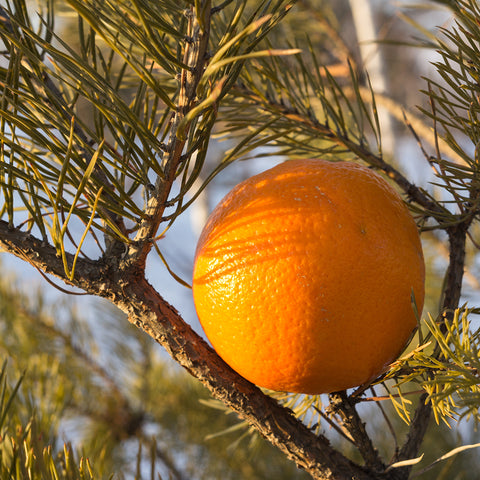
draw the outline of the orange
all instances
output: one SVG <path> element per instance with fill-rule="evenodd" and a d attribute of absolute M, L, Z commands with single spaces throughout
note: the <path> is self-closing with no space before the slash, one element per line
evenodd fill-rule
<path fill-rule="evenodd" d="M 207 337 L 218 354 L 238 373 L 259 386 L 274 390 L 312 394 L 338 391 L 373 381 L 400 354 L 417 323 L 411 300 L 412 290 L 419 312 L 423 307 L 425 269 L 420 239 L 416 225 L 402 199 L 382 177 L 366 167 L 350 162 L 330 162 L 322 160 L 291 160 L 274 167 L 239 184 L 224 198 L 211 214 L 200 236 L 195 257 L 193 280 L 193 295 L 197 314 Z"/>

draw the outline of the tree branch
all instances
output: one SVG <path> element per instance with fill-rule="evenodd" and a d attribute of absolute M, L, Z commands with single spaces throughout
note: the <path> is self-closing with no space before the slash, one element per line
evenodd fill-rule
<path fill-rule="evenodd" d="M 60 279 L 68 285 L 78 287 L 90 293 L 88 286 L 94 281 L 100 283 L 101 279 L 104 275 L 102 272 L 105 268 L 102 261 L 95 261 L 84 258 L 77 258 L 77 265 L 75 277 L 72 281 L 68 279 L 64 270 L 64 266 L 62 258 L 58 254 L 54 247 L 30 234 L 22 231 L 16 228 L 12 228 L 6 221 L 0 219 L 0 250 L 10 253 L 25 261 L 41 272 L 53 275 Z M 67 252 L 66 255 L 69 266 L 73 265 L 74 256 Z"/>
<path fill-rule="evenodd" d="M 312 118 L 308 117 L 285 105 L 271 100 L 266 104 L 265 99 L 260 97 L 246 87 L 237 87 L 238 94 L 251 101 L 258 107 L 263 105 L 266 110 L 280 116 L 284 117 L 301 125 L 305 128 L 317 133 L 319 138 L 323 138 L 333 143 L 343 147 L 353 153 L 373 167 L 381 171 L 391 179 L 398 185 L 411 201 L 416 203 L 425 209 L 427 214 L 434 216 L 440 222 L 448 212 L 437 203 L 430 199 L 428 195 L 418 187 L 409 181 L 403 174 L 388 163 L 380 155 L 376 155 L 366 146 L 360 144 L 341 134 L 333 129 L 326 123 L 324 124 Z"/>
<path fill-rule="evenodd" d="M 373 470 L 379 473 L 385 469 L 385 465 L 380 458 L 378 452 L 374 447 L 362 421 L 355 407 L 355 400 L 347 396 L 346 391 L 332 393 L 329 396 L 330 404 L 327 410 L 339 414 L 345 427 L 352 437 L 355 445 L 358 449 L 367 466 Z"/>
<path fill-rule="evenodd" d="M 313 478 L 343 480 L 372 480 L 376 478 L 375 474 L 349 460 L 331 446 L 326 437 L 316 435 L 294 416 L 290 410 L 281 406 L 272 398 L 266 395 L 258 388 L 233 371 L 191 327 L 185 323 L 177 311 L 162 298 L 139 272 L 133 270 L 130 277 L 101 260 L 95 261 L 78 258 L 74 281 L 66 279 L 61 258 L 57 256 L 55 248 L 28 234 L 9 227 L 7 222 L 0 220 L 0 247 L 26 261 L 38 269 L 58 277 L 69 284 L 83 289 L 89 293 L 106 298 L 126 312 L 130 321 L 148 334 L 166 349 L 173 359 L 185 368 L 211 391 L 214 397 L 220 400 L 255 427 L 259 433 L 280 449 L 301 468 L 305 469 Z M 73 255 L 67 253 L 67 261 L 73 261 Z"/>
<path fill-rule="evenodd" d="M 125 265 L 130 266 L 134 265 L 143 270 L 147 256 L 152 247 L 152 241 L 159 227 L 173 183 L 176 177 L 178 168 L 182 160 L 182 155 L 186 141 L 178 136 L 180 125 L 191 108 L 195 107 L 196 99 L 196 91 L 203 74 L 207 58 L 206 54 L 209 40 L 210 18 L 211 11 L 210 0 L 204 0 L 204 17 L 201 22 L 195 15 L 193 5 L 188 12 L 188 18 L 189 24 L 183 61 L 189 68 L 181 71 L 180 78 L 180 89 L 177 110 L 172 118 L 168 141 L 165 154 L 163 176 L 158 178 L 153 195 L 147 206 L 145 219 L 141 223 L 133 244 L 125 257 Z"/>
<path fill-rule="evenodd" d="M 281 406 L 273 399 L 232 370 L 181 318 L 174 308 L 167 304 L 145 279 L 124 284 L 115 296 L 117 306 L 127 313 L 131 322 L 146 332 L 159 343 L 163 345 L 172 357 L 210 390 L 214 397 L 220 400 L 256 428 L 260 434 L 281 450 L 301 468 L 305 469 L 313 478 L 344 480 L 354 478 L 367 480 L 375 478 L 371 473 L 350 461 L 332 447 L 324 436 L 317 436 L 295 417 L 290 410 Z"/>
<path fill-rule="evenodd" d="M 456 308 L 458 308 L 461 294 L 465 260 L 465 248 L 468 229 L 473 217 L 466 217 L 465 221 L 457 224 L 447 229 L 450 244 L 449 246 L 450 258 L 446 276 L 443 301 L 443 317 L 447 321 L 452 319 Z M 431 418 L 431 405 L 427 401 L 427 394 L 423 393 L 420 397 L 406 440 L 395 459 L 394 462 L 415 458 L 418 454 L 419 449 L 422 442 Z M 398 478 L 405 480 L 408 479 L 412 467 L 410 466 L 397 470 L 402 476 Z M 439 351 L 435 351 L 432 355 L 439 356 Z M 443 325 L 442 331 L 445 331 L 445 326 Z"/>

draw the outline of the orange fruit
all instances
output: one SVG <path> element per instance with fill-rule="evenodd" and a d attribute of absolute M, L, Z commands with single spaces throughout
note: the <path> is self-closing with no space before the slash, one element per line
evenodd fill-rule
<path fill-rule="evenodd" d="M 366 167 L 350 162 L 330 162 L 322 160 L 290 160 L 238 184 L 212 212 L 201 234 L 196 251 L 192 286 L 195 306 L 201 324 L 214 349 L 237 372 L 255 384 L 272 390 L 314 394 L 338 391 L 373 381 L 400 354 L 417 323 L 411 301 L 412 290 L 419 312 L 423 307 L 425 269 L 420 239 L 416 225 L 402 199 L 382 177 Z"/>

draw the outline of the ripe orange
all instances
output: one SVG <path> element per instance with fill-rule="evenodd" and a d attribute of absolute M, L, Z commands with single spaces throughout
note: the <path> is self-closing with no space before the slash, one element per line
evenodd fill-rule
<path fill-rule="evenodd" d="M 414 221 L 401 198 L 384 179 L 368 168 L 349 162 L 331 162 L 320 160 L 292 160 L 279 165 L 239 184 L 223 199 L 210 216 L 198 242 L 193 275 L 193 294 L 197 313 L 205 333 L 218 354 L 237 372 L 255 384 L 274 390 L 313 394 L 342 390 L 369 382 L 381 374 L 403 349 L 416 324 L 411 298 L 412 289 L 419 311 L 423 308 L 425 267 L 419 235 Z"/>

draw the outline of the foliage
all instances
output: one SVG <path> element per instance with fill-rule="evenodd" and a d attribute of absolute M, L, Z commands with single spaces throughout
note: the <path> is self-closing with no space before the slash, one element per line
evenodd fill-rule
<path fill-rule="evenodd" d="M 471 419 L 476 423 L 480 422 L 478 373 L 480 365 L 479 360 L 479 331 L 471 332 L 469 316 L 472 312 L 467 309 L 457 309 L 452 321 L 436 321 L 430 316 L 425 322 L 428 329 L 428 334 L 418 346 L 404 357 L 398 360 L 389 372 L 387 377 L 395 378 L 398 383 L 397 387 L 408 382 L 419 383 L 428 394 L 428 400 L 432 406 L 434 415 L 437 422 L 441 419 L 446 422 L 453 417 Z M 443 324 L 446 328 L 442 329 Z"/>

